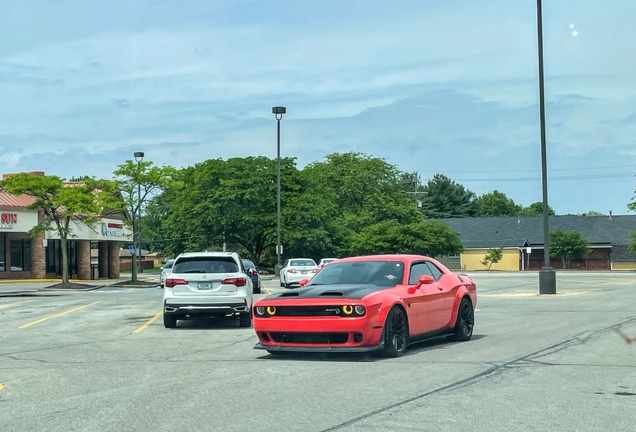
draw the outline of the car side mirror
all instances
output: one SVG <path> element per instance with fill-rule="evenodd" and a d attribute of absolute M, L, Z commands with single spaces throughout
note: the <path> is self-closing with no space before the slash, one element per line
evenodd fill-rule
<path fill-rule="evenodd" d="M 299 282 L 300 287 L 301 286 L 306 286 L 309 281 L 309 279 L 304 279 Z"/>
<path fill-rule="evenodd" d="M 253 273 L 252 269 L 247 269 L 246 272 L 247 275 L 252 276 L 253 274 Z"/>
<path fill-rule="evenodd" d="M 434 278 L 432 276 L 428 275 L 420 275 L 418 279 L 418 282 L 416 286 L 416 289 L 418 289 L 423 285 L 431 284 L 435 282 Z"/>
<path fill-rule="evenodd" d="M 161 266 L 160 269 L 163 270 L 164 268 L 164 266 Z"/>

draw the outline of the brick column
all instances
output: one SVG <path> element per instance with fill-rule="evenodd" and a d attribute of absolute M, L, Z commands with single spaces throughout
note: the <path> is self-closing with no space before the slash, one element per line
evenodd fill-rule
<path fill-rule="evenodd" d="M 108 279 L 119 279 L 120 275 L 120 258 L 119 254 L 120 250 L 120 245 L 119 241 L 108 241 Z"/>
<path fill-rule="evenodd" d="M 98 241 L 98 268 L 99 278 L 108 278 L 109 269 L 108 260 L 109 249 L 108 244 L 110 242 L 104 241 Z"/>
<path fill-rule="evenodd" d="M 76 240 L 77 250 L 77 276 L 79 280 L 91 280 L 91 257 L 90 240 Z"/>
<path fill-rule="evenodd" d="M 43 247 L 44 233 L 43 233 L 31 238 L 31 259 L 32 263 L 31 272 L 31 278 L 40 279 L 46 278 L 46 248 Z M 38 221 L 41 225 L 44 221 L 44 216 L 42 211 L 38 211 Z"/>

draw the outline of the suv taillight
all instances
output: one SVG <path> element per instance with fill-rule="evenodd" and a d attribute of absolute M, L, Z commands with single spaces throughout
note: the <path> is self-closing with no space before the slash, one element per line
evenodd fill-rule
<path fill-rule="evenodd" d="M 240 278 L 228 278 L 223 280 L 222 283 L 224 285 L 234 285 L 238 287 L 245 286 L 246 284 L 246 279 L 242 277 L 238 277 Z"/>
<path fill-rule="evenodd" d="M 257 270 L 253 270 L 253 275 L 258 275 L 258 274 Z"/>
<path fill-rule="evenodd" d="M 187 281 L 183 279 L 167 278 L 165 282 L 166 287 L 170 287 L 171 288 L 177 285 L 187 285 L 188 283 Z"/>

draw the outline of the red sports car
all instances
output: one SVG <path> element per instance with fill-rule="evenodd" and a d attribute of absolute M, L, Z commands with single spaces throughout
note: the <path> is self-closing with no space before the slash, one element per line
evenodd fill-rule
<path fill-rule="evenodd" d="M 384 356 L 401 357 L 409 344 L 426 339 L 448 335 L 459 341 L 467 341 L 472 337 L 474 324 L 474 311 L 477 299 L 475 283 L 468 276 L 455 274 L 439 262 L 426 256 L 410 255 L 375 255 L 341 259 L 325 266 L 309 280 L 301 281 L 301 288 L 271 295 L 256 301 L 252 310 L 254 327 L 259 340 L 255 348 L 275 353 L 283 351 L 348 352 L 381 351 Z"/>

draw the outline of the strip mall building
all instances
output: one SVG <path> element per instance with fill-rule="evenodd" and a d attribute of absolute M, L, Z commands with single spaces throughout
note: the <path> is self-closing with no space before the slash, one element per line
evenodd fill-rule
<path fill-rule="evenodd" d="M 0 279 L 27 279 L 60 278 L 62 273 L 62 253 L 58 234 L 48 231 L 34 237 L 29 236 L 29 231 L 43 221 L 43 212 L 36 210 L 26 210 L 35 201 L 27 196 L 14 196 L 0 191 Z M 72 279 L 87 280 L 94 279 L 96 275 L 91 268 L 91 249 L 98 249 L 97 277 L 115 279 L 120 277 L 120 242 L 132 242 L 132 232 L 123 224 L 127 217 L 123 212 L 105 217 L 95 226 L 89 227 L 81 223 L 71 222 L 73 235 L 68 238 L 67 246 L 69 270 Z M 30 173 L 34 175 L 45 175 L 40 171 Z"/>

